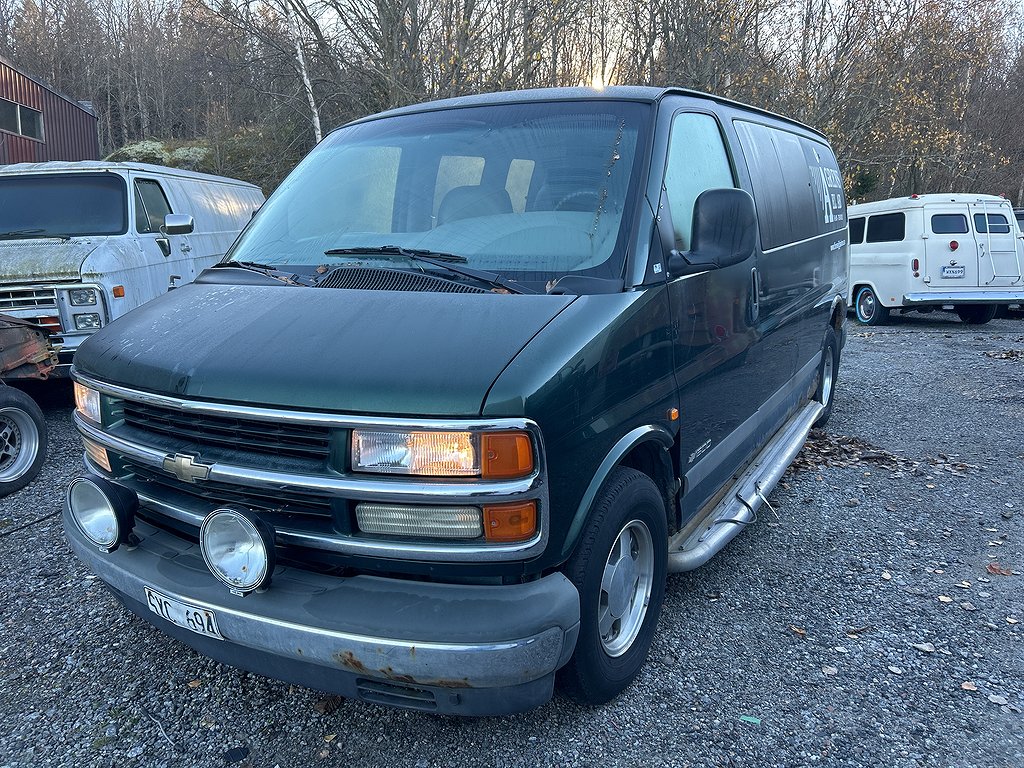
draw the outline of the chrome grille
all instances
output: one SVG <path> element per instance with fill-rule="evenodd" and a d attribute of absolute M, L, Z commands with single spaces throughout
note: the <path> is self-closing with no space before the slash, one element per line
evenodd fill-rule
<path fill-rule="evenodd" d="M 123 467 L 135 475 L 138 491 L 160 498 L 167 498 L 167 492 L 187 497 L 200 508 L 212 508 L 221 504 L 238 504 L 255 511 L 277 515 L 291 515 L 310 516 L 329 519 L 332 515 L 331 498 L 323 495 L 307 494 L 290 490 L 266 490 L 206 480 L 196 484 L 186 484 L 157 469 L 122 460 Z"/>
<path fill-rule="evenodd" d="M 200 448 L 207 446 L 242 450 L 274 456 L 287 456 L 311 460 L 322 464 L 330 454 L 330 431 L 327 427 L 307 426 L 186 412 L 125 399 L 122 406 L 125 424 L 133 428 L 162 436 L 183 440 Z"/>
<path fill-rule="evenodd" d="M 0 311 L 35 309 L 35 308 L 57 310 L 56 289 L 46 287 L 7 287 L 0 290 Z"/>

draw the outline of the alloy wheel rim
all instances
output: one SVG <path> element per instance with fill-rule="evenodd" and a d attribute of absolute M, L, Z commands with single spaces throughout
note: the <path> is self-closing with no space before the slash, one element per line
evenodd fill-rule
<path fill-rule="evenodd" d="M 39 442 L 39 431 L 29 415 L 20 409 L 3 407 L 0 411 L 0 482 L 11 482 L 16 480 L 27 472 L 35 459 Z"/>
<path fill-rule="evenodd" d="M 858 303 L 858 313 L 862 321 L 870 321 L 874 314 L 875 310 L 875 299 L 873 294 L 869 291 L 863 291 L 860 295 Z"/>
<path fill-rule="evenodd" d="M 632 520 L 621 529 L 611 548 L 602 575 L 598 609 L 598 629 L 603 649 L 609 656 L 616 657 L 626 652 L 632 645 L 639 633 L 648 609 L 654 574 L 654 542 L 649 529 L 642 521 Z"/>
<path fill-rule="evenodd" d="M 828 407 L 832 393 L 834 382 L 834 363 L 831 347 L 827 347 L 824 352 L 824 363 L 822 373 L 821 402 L 824 406 Z"/>

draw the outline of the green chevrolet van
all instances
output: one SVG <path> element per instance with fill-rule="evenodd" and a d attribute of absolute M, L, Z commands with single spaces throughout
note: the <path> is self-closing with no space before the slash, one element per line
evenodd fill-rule
<path fill-rule="evenodd" d="M 111 323 L 83 343 L 74 360 L 77 427 L 85 440 L 85 472 L 68 489 L 63 520 L 72 548 L 130 610 L 207 656 L 251 671 L 370 702 L 441 713 L 492 715 L 526 710 L 548 701 L 556 686 L 583 703 L 608 702 L 639 674 L 657 628 L 668 573 L 698 568 L 750 523 L 813 426 L 825 424 L 831 411 L 844 335 L 848 272 L 847 220 L 841 173 L 825 136 L 796 122 L 726 100 L 681 89 L 625 88 L 526 91 L 456 99 L 397 109 L 348 124 L 326 137 L 268 200 L 222 261 L 185 285 Z"/>

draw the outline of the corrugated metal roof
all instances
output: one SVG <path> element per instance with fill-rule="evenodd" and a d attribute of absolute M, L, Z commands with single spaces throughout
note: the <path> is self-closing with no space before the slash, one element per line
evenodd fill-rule
<path fill-rule="evenodd" d="M 91 109 L 86 108 L 77 100 L 60 92 L 49 85 L 45 82 L 24 71 L 13 62 L 0 53 L 0 65 L 6 65 L 25 78 L 31 81 L 40 87 L 62 99 L 94 119 L 98 119 L 96 113 Z M 31 104 L 25 105 L 38 108 Z"/>

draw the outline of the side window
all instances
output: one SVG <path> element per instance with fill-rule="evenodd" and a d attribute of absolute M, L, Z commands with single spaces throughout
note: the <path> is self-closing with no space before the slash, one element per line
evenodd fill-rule
<path fill-rule="evenodd" d="M 857 217 L 849 220 L 850 241 L 850 245 L 863 243 L 865 228 L 865 217 Z"/>
<path fill-rule="evenodd" d="M 936 214 L 931 216 L 931 231 L 935 234 L 965 234 L 969 232 L 967 218 L 965 214 Z"/>
<path fill-rule="evenodd" d="M 987 233 L 996 234 L 1008 234 L 1010 230 L 1009 222 L 1005 216 L 1001 214 L 987 214 L 987 225 L 986 222 L 986 214 L 977 213 L 973 216 L 976 232 L 983 234 Z"/>
<path fill-rule="evenodd" d="M 694 204 L 699 194 L 705 190 L 734 187 L 735 183 L 719 126 L 715 118 L 710 115 L 701 113 L 682 113 L 674 117 L 665 176 L 665 185 L 675 237 L 675 247 L 685 251 L 690 245 Z"/>
<path fill-rule="evenodd" d="M 142 179 L 136 179 L 134 183 L 136 214 L 136 229 L 141 234 L 159 232 L 166 215 L 172 212 L 165 196 L 158 182 L 154 180 Z"/>
<path fill-rule="evenodd" d="M 871 243 L 904 241 L 905 237 L 905 213 L 897 213 L 877 215 L 868 218 L 866 243 Z"/>

